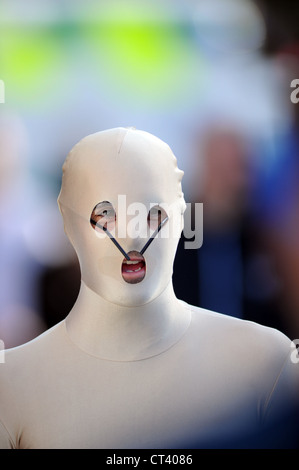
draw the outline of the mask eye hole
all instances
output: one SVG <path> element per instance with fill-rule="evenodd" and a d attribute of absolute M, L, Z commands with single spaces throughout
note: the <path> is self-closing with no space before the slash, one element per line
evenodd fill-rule
<path fill-rule="evenodd" d="M 149 210 L 147 219 L 149 228 L 155 231 L 158 227 L 168 216 L 166 212 L 161 206 L 157 205 L 156 205 Z"/>
<path fill-rule="evenodd" d="M 102 201 L 95 206 L 92 212 L 90 219 L 91 226 L 97 231 L 105 231 L 100 227 L 104 227 L 110 231 L 115 228 L 116 218 L 116 213 L 112 205 L 109 201 Z"/>

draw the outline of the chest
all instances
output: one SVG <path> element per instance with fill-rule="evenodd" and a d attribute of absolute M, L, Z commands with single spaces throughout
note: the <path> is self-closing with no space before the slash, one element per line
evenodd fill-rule
<path fill-rule="evenodd" d="M 142 361 L 134 363 L 92 363 L 57 371 L 53 374 L 48 375 L 46 380 L 37 383 L 24 407 L 20 447 L 43 448 L 178 448 L 213 439 L 217 439 L 223 434 L 235 433 L 245 422 L 250 426 L 257 422 L 257 407 L 256 390 L 250 382 L 230 377 L 227 371 L 219 369 L 218 373 L 208 368 L 200 367 L 197 361 L 175 361 L 167 364 L 158 358 L 152 361 Z"/>

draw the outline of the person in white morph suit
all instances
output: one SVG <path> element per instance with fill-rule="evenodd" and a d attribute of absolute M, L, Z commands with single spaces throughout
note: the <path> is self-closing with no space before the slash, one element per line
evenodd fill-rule
<path fill-rule="evenodd" d="M 277 330 L 192 306 L 176 298 L 172 285 L 172 269 L 177 245 L 183 226 L 185 203 L 181 187 L 182 171 L 177 168 L 177 161 L 167 144 L 146 132 L 130 128 L 118 128 L 96 133 L 81 140 L 70 152 L 64 165 L 62 186 L 58 201 L 67 234 L 77 253 L 81 271 L 81 287 L 76 303 L 65 319 L 35 339 L 21 346 L 5 351 L 5 363 L 0 365 L 0 448 L 99 448 L 112 449 L 262 446 L 261 436 L 267 435 L 266 447 L 277 446 L 277 434 L 270 439 L 268 431 L 277 423 L 285 425 L 280 436 L 289 436 L 286 445 L 291 445 L 286 416 L 297 396 L 298 366 L 290 340 Z M 124 223 L 133 222 L 130 210 L 137 202 L 147 209 L 138 219 L 145 233 L 152 234 L 162 220 L 160 232 L 145 249 L 147 237 L 130 235 L 129 230 L 124 232 Z M 127 212 L 125 218 L 119 201 L 124 201 L 118 196 L 125 196 Z M 105 229 L 115 227 L 113 241 Z"/>

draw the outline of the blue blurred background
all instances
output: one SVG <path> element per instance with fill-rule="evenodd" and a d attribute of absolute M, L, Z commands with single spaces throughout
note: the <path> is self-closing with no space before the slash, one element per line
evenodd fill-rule
<path fill-rule="evenodd" d="M 174 285 L 178 297 L 205 308 L 251 320 L 280 329 L 293 339 L 299 338 L 299 239 L 298 148 L 299 105 L 291 102 L 291 81 L 299 76 L 299 7 L 289 1 L 274 2 L 243 0 L 174 0 L 168 1 L 54 0 L 0 0 L 0 78 L 5 86 L 4 97 L 0 105 L 0 337 L 8 348 L 29 340 L 65 317 L 76 299 L 80 278 L 77 260 L 64 232 L 56 201 L 61 183 L 61 167 L 70 148 L 85 135 L 111 127 L 132 126 L 151 132 L 167 142 L 176 154 L 179 166 L 185 171 L 183 188 L 187 202 L 204 202 L 203 246 L 198 250 L 184 250 L 180 243 L 174 273 Z"/>

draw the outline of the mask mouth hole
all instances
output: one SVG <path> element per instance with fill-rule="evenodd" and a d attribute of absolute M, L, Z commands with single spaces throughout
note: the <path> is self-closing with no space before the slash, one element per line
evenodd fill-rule
<path fill-rule="evenodd" d="M 122 263 L 121 270 L 122 276 L 125 282 L 132 284 L 136 284 L 142 281 L 146 274 L 146 264 L 145 259 L 142 254 L 137 251 L 130 251 L 128 254 L 131 260 L 124 259 Z"/>

